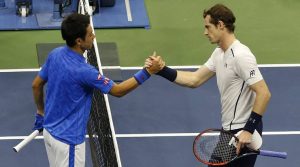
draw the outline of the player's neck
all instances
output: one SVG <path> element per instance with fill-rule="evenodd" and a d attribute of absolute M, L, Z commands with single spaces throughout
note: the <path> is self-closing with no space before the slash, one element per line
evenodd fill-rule
<path fill-rule="evenodd" d="M 84 51 L 81 51 L 83 50 L 79 47 L 78 47 L 75 45 L 74 47 L 70 47 L 70 49 L 76 52 L 81 55 L 83 55 Z"/>
<path fill-rule="evenodd" d="M 220 40 L 219 45 L 220 48 L 225 52 L 232 44 L 236 39 L 234 33 L 228 33 L 224 34 L 224 37 Z"/>

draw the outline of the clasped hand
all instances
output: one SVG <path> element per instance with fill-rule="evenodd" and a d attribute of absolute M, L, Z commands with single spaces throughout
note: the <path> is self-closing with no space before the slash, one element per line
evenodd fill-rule
<path fill-rule="evenodd" d="M 144 69 L 145 67 L 150 74 L 154 74 L 160 71 L 165 65 L 165 63 L 159 55 L 156 55 L 156 52 L 155 52 L 145 60 Z"/>

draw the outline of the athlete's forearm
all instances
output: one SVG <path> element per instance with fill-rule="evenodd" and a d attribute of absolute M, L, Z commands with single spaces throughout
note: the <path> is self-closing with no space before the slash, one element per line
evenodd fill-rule
<path fill-rule="evenodd" d="M 198 83 L 199 83 L 198 79 L 194 73 L 189 71 L 177 71 L 177 76 L 174 82 L 179 85 L 192 88 L 195 88 L 199 86 Z"/>
<path fill-rule="evenodd" d="M 116 97 L 121 97 L 127 94 L 133 90 L 138 87 L 139 84 L 138 84 L 137 80 L 133 77 L 126 80 L 119 84 L 115 84 L 110 91 L 110 94 Z"/>
<path fill-rule="evenodd" d="M 188 87 L 193 88 L 199 87 L 200 86 L 210 79 L 212 77 L 216 74 L 215 73 L 209 70 L 206 66 L 203 66 L 198 69 L 198 70 L 193 72 L 185 71 L 176 71 L 178 72 L 177 77 L 175 81 L 175 83 L 179 84 L 179 85 Z"/>
<path fill-rule="evenodd" d="M 34 99 L 35 103 L 37 107 L 38 113 L 42 115 L 44 115 L 44 99 L 43 101 L 44 97 L 43 88 L 42 86 L 40 87 L 32 87 Z"/>

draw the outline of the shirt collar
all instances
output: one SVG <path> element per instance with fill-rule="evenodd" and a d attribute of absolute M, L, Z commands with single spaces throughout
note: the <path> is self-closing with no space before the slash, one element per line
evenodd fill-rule
<path fill-rule="evenodd" d="M 68 54 L 69 55 L 73 57 L 71 58 L 75 58 L 77 60 L 81 61 L 85 61 L 85 57 L 84 59 L 83 55 L 80 54 L 71 49 L 69 46 L 65 46 L 65 49 Z"/>
<path fill-rule="evenodd" d="M 240 43 L 240 41 L 236 39 L 228 48 L 225 52 L 225 53 L 229 51 L 236 45 Z"/>

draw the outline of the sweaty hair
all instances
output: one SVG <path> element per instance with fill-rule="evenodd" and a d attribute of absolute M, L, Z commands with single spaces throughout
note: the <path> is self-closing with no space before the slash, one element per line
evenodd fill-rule
<path fill-rule="evenodd" d="M 215 24 L 213 25 L 217 26 L 218 22 L 221 21 L 225 24 L 225 26 L 228 30 L 230 32 L 234 32 L 235 26 L 234 24 L 236 19 L 232 11 L 224 5 L 222 4 L 217 4 L 215 5 L 209 9 L 208 10 L 204 10 L 203 15 L 204 19 L 207 15 L 210 15 L 211 19 L 210 18 L 210 23 Z"/>
<path fill-rule="evenodd" d="M 75 40 L 78 38 L 85 39 L 86 33 L 87 33 L 86 28 L 89 26 L 90 22 L 89 16 L 84 15 L 76 13 L 72 13 L 74 14 L 71 14 L 64 19 L 61 25 L 61 33 L 62 37 L 66 42 L 66 43 L 69 47 L 73 47 L 76 43 Z"/>

